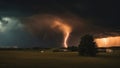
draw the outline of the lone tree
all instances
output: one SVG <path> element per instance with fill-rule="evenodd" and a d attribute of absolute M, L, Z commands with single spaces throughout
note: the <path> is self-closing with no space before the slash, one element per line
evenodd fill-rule
<path fill-rule="evenodd" d="M 96 56 L 97 50 L 97 46 L 95 41 L 94 43 L 94 39 L 92 35 L 86 34 L 88 35 L 86 35 L 82 37 L 81 38 L 80 44 L 78 49 L 79 53 L 79 55 L 84 56 Z"/>

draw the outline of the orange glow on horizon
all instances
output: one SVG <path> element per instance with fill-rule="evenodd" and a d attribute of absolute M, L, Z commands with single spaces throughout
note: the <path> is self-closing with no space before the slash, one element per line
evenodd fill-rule
<path fill-rule="evenodd" d="M 120 36 L 116 36 L 118 37 L 112 37 L 100 38 L 95 39 L 96 43 L 97 43 L 98 47 L 107 47 L 116 46 L 120 46 Z"/>
<path fill-rule="evenodd" d="M 61 31 L 62 31 L 64 36 L 64 40 L 63 44 L 66 49 L 68 47 L 67 42 L 67 41 L 69 37 L 69 35 L 72 30 L 70 26 L 66 24 L 62 23 L 59 21 L 55 21 L 53 25 L 52 26 L 53 28 L 57 28 Z"/>

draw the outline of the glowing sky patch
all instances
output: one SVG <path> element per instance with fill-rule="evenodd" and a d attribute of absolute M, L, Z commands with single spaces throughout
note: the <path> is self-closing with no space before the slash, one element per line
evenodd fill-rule
<path fill-rule="evenodd" d="M 112 37 L 100 38 L 95 39 L 96 43 L 97 43 L 98 47 L 107 47 L 116 46 L 120 46 L 120 36 L 115 36 L 117 37 Z"/>

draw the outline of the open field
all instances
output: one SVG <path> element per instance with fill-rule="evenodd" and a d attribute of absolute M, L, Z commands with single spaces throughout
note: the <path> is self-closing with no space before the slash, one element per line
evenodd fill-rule
<path fill-rule="evenodd" d="M 103 55 L 95 57 L 86 57 L 78 56 L 77 52 L 46 52 L 42 53 L 39 51 L 0 51 L 0 68 L 120 68 L 120 58 L 115 56 L 109 56 Z"/>

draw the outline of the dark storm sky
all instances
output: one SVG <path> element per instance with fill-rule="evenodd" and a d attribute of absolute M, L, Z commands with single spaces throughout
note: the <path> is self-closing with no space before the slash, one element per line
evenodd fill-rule
<path fill-rule="evenodd" d="M 45 18 L 41 16 L 41 15 L 45 14 L 49 16 L 49 15 L 53 16 L 56 16 L 67 21 L 69 23 L 67 24 L 73 25 L 74 28 L 71 34 L 70 38 L 70 42 L 74 42 L 68 44 L 75 45 L 76 45 L 76 40 L 77 42 L 79 37 L 84 33 L 92 33 L 96 35 L 94 36 L 105 36 L 115 36 L 120 35 L 120 29 L 119 10 L 119 2 L 115 0 L 0 0 L 0 16 L 3 17 L 3 16 L 14 17 L 21 19 L 25 19 L 31 17 L 40 19 L 37 17 L 40 16 L 41 18 Z M 30 47 L 34 46 L 47 47 L 51 47 L 60 46 L 62 42 L 62 38 L 63 40 L 61 33 L 60 34 L 55 32 L 48 28 L 45 28 L 44 26 L 43 30 L 38 30 L 40 29 L 35 27 L 37 26 L 30 26 L 34 28 L 30 28 L 31 32 L 29 32 L 26 28 L 13 30 L 14 28 L 10 31 L 3 34 L 4 33 L 0 33 L 0 45 L 3 46 L 8 46 L 17 45 L 20 47 Z M 24 22 L 21 23 L 26 26 L 26 21 Z M 81 21 L 84 26 L 82 27 L 80 23 Z M 46 18 L 50 18 L 49 17 L 45 17 Z M 34 24 L 33 22 L 32 25 Z M 38 16 L 36 16 L 37 14 Z M 14 27 L 16 27 L 15 25 Z M 71 20 L 72 19 L 74 20 Z"/>

